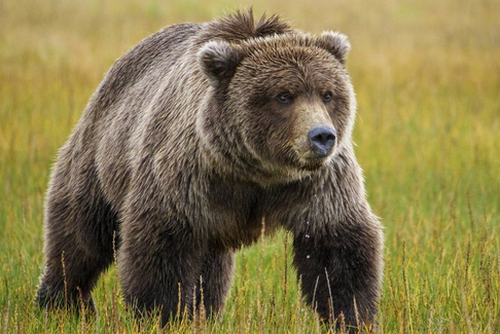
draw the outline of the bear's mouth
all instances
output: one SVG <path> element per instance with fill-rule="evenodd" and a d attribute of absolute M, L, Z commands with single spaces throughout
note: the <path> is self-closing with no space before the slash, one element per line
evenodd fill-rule
<path fill-rule="evenodd" d="M 312 171 L 316 171 L 326 166 L 328 162 L 331 155 L 332 154 L 324 155 L 320 155 L 312 154 L 305 158 L 301 159 L 302 161 L 301 165 L 303 170 Z"/>
<path fill-rule="evenodd" d="M 331 159 L 335 150 L 335 146 L 327 152 L 322 151 L 318 153 L 318 150 L 309 147 L 306 151 L 307 152 L 295 150 L 295 161 L 294 165 L 298 167 L 299 170 L 308 171 L 316 171 L 325 167 Z"/>
<path fill-rule="evenodd" d="M 303 162 L 306 169 L 311 170 L 316 170 L 321 168 L 325 166 L 330 159 L 333 154 L 337 145 L 334 144 L 328 148 L 317 147 L 313 145 L 310 145 L 309 149 L 306 155 L 302 157 Z"/>

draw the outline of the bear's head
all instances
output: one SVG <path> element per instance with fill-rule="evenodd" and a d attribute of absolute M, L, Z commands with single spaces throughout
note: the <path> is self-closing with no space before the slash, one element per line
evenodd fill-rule
<path fill-rule="evenodd" d="M 318 37 L 298 33 L 277 35 L 252 39 L 235 44 L 217 40 L 206 43 L 198 53 L 198 63 L 211 85 L 211 89 L 198 116 L 197 123 L 206 147 L 221 165 L 228 166 L 242 177 L 248 176 L 253 181 L 265 184 L 297 180 L 327 166 L 350 141 L 356 107 L 354 95 L 348 74 L 344 66 L 345 56 L 351 46 L 344 35 L 332 32 L 325 32 Z"/>

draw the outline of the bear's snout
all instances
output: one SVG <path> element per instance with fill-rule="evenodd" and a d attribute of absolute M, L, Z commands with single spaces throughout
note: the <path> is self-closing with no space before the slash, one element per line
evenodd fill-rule
<path fill-rule="evenodd" d="M 315 126 L 308 132 L 308 136 L 312 151 L 316 154 L 318 158 L 323 158 L 327 156 L 331 153 L 332 149 L 335 144 L 336 140 L 336 133 L 334 129 L 328 126 Z"/>

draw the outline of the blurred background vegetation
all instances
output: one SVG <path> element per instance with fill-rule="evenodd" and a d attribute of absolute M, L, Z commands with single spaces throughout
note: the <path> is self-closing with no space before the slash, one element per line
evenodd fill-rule
<path fill-rule="evenodd" d="M 122 306 L 114 268 L 107 273 L 94 293 L 100 315 L 98 322 L 64 313 L 45 314 L 33 307 L 32 301 L 41 271 L 43 239 L 42 224 L 44 194 L 50 169 L 57 151 L 70 133 L 90 96 L 114 61 L 143 38 L 165 26 L 186 21 L 203 22 L 252 5 L 255 15 L 278 13 L 300 30 L 316 33 L 326 30 L 337 30 L 349 36 L 353 48 L 347 62 L 358 97 L 358 117 L 354 135 L 358 159 L 365 171 L 368 195 L 374 211 L 381 217 L 386 227 L 386 276 L 379 318 L 379 333 L 500 333 L 500 327 L 500 33 L 500 0 L 397 0 L 221 1 L 167 0 L 163 1 L 117 0 L 0 0 L 0 332 L 153 332 L 160 329 L 153 323 L 139 327 Z M 171 332 L 252 333 L 312 333 L 320 330 L 317 320 L 300 299 L 290 255 L 291 242 L 284 232 L 239 253 L 236 280 L 221 323 L 204 325 L 183 323 L 166 330 Z"/>

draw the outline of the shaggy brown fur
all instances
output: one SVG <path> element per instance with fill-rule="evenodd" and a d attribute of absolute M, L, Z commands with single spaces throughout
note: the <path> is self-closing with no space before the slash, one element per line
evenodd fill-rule
<path fill-rule="evenodd" d="M 177 313 L 178 306 L 192 312 L 200 305 L 193 305 L 193 294 L 199 293 L 199 281 L 203 278 L 204 304 L 209 314 L 217 315 L 223 307 L 234 268 L 234 250 L 258 240 L 263 220 L 269 233 L 281 226 L 293 232 L 295 263 L 306 299 L 324 319 L 335 320 L 342 314 L 347 325 L 356 325 L 358 321 L 373 322 L 381 287 L 382 273 L 382 228 L 366 201 L 361 171 L 353 152 L 351 136 L 356 106 L 353 90 L 343 62 L 350 45 L 344 36 L 330 31 L 316 37 L 295 31 L 275 17 L 255 23 L 251 14 L 238 13 L 221 20 L 203 24 L 182 24 L 169 27 L 147 38 L 117 61 L 91 99 L 74 132 L 59 153 L 48 191 L 45 219 L 45 268 L 37 298 L 41 306 L 76 303 L 80 292 L 85 302 L 92 303 L 91 292 L 99 276 L 113 261 L 113 243 L 117 249 L 119 273 L 125 300 L 139 310 L 161 307 L 164 322 Z"/>

